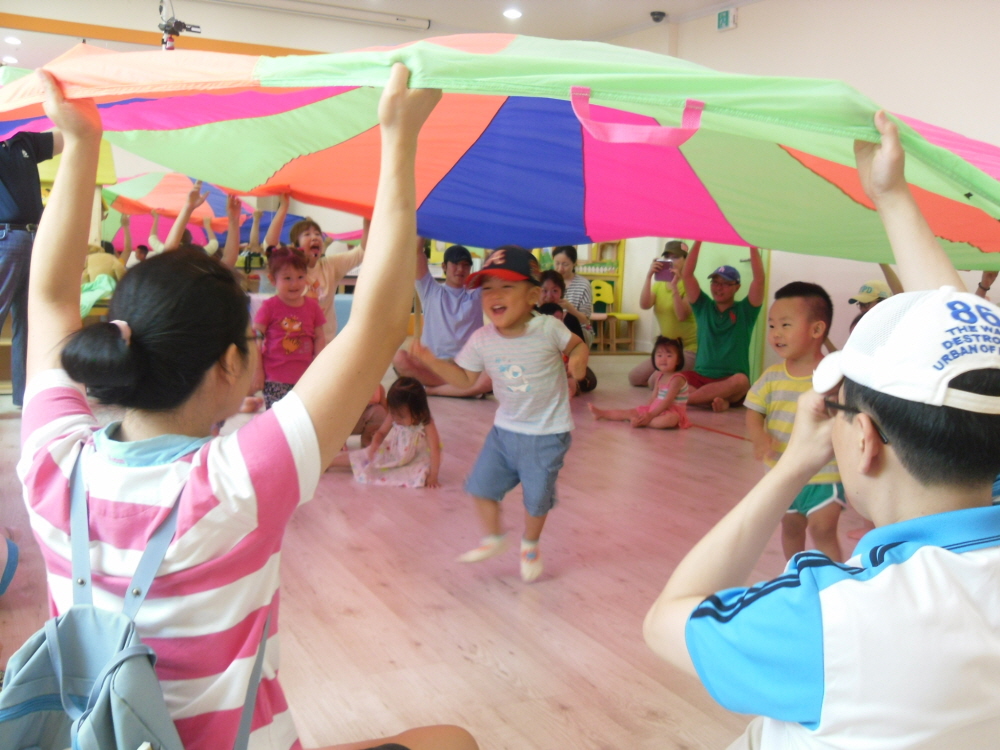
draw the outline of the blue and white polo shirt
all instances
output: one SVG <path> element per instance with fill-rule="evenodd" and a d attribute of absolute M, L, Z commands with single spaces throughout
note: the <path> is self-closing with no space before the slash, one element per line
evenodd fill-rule
<path fill-rule="evenodd" d="M 762 748 L 835 748 L 839 750 L 899 748 L 1000 748 L 1000 506 L 955 511 L 906 521 L 870 531 L 860 542 L 854 558 L 841 565 L 815 551 L 794 555 L 781 577 L 747 588 L 730 589 L 711 596 L 694 610 L 686 627 L 686 644 L 698 673 L 713 697 L 728 710 L 764 716 Z"/>

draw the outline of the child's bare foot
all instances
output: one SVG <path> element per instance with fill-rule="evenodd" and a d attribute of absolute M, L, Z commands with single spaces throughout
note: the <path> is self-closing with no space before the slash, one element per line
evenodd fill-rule
<path fill-rule="evenodd" d="M 715 397 L 712 402 L 711 407 L 714 412 L 724 412 L 730 408 L 730 403 L 728 400 L 721 397 Z"/>
<path fill-rule="evenodd" d="M 588 402 L 588 408 L 591 412 L 595 419 L 600 419 L 604 418 L 604 411 L 600 409 L 593 404 Z"/>

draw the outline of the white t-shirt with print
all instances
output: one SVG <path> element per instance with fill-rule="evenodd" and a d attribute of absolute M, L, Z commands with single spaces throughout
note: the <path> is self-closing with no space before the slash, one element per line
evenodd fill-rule
<path fill-rule="evenodd" d="M 455 359 L 456 364 L 466 370 L 476 372 L 487 371 L 493 383 L 493 392 L 499 404 L 495 418 L 495 426 L 517 433 L 540 435 L 565 433 L 575 428 L 570 410 L 567 380 L 562 354 L 573 335 L 561 321 L 551 316 L 537 315 L 529 321 L 525 333 L 516 337 L 507 337 L 500 334 L 492 324 L 484 326 L 475 332 Z"/>

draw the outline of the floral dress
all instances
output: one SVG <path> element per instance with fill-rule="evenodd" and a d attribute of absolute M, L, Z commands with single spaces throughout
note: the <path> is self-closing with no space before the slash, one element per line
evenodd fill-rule
<path fill-rule="evenodd" d="M 367 449 L 354 450 L 349 453 L 354 479 L 360 483 L 408 487 L 424 487 L 430 468 L 430 453 L 424 425 L 405 426 L 394 423 L 392 427 L 372 459 L 368 460 Z"/>

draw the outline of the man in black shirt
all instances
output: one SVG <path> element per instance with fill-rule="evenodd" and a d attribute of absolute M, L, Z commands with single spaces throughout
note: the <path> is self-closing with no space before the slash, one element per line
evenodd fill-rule
<path fill-rule="evenodd" d="M 5 321 L 8 313 L 12 313 L 12 330 L 11 369 L 14 406 L 21 407 L 24 395 L 27 334 L 27 299 L 31 249 L 36 229 L 42 213 L 41 192 L 37 164 L 51 158 L 62 150 L 62 136 L 59 132 L 39 133 L 21 132 L 0 143 L 0 329 Z"/>

